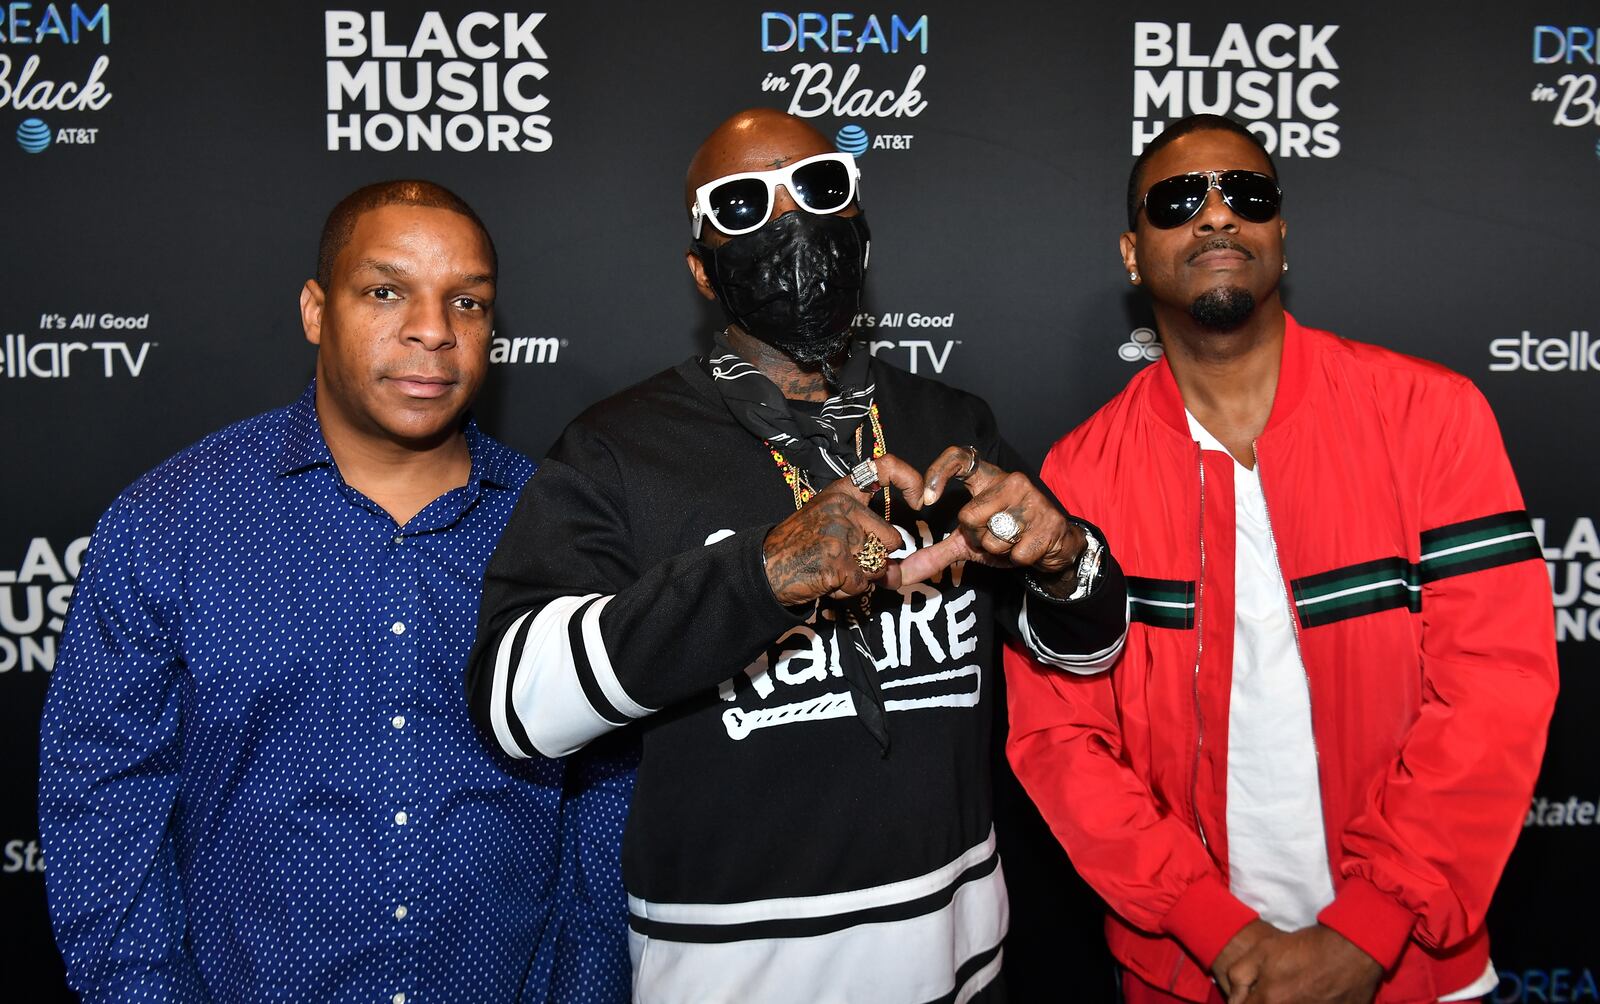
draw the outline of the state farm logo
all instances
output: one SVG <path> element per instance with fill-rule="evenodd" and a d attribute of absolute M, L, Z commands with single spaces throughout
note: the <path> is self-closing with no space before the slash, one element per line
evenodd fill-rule
<path fill-rule="evenodd" d="M 1340 110 L 1333 93 L 1341 82 L 1331 42 L 1340 26 L 1273 23 L 1252 30 L 1240 23 L 1226 23 L 1218 36 L 1208 25 L 1141 21 L 1134 25 L 1132 154 L 1137 155 L 1172 121 L 1197 113 L 1226 114 L 1245 121 L 1274 157 L 1334 158 L 1341 150 L 1339 126 L 1335 120 Z"/>
<path fill-rule="evenodd" d="M 326 143 L 328 151 L 391 150 L 542 152 L 552 147 L 550 100 L 543 90 L 548 56 L 535 33 L 547 14 L 472 12 L 448 23 L 438 11 L 428 11 L 415 20 L 379 11 L 328 10 L 324 21 L 327 115 Z"/>
<path fill-rule="evenodd" d="M 1133 330 L 1130 334 L 1128 340 L 1120 345 L 1117 350 L 1119 358 L 1126 362 L 1151 362 L 1162 358 L 1164 350 L 1156 331 L 1147 327 L 1141 327 Z"/>
<path fill-rule="evenodd" d="M 1597 802 L 1590 800 L 1582 800 L 1575 796 L 1563 800 L 1537 796 L 1532 802 L 1524 823 L 1524 828 L 1545 827 L 1586 827 L 1600 825 L 1600 821 L 1597 817 Z"/>
<path fill-rule="evenodd" d="M 9 874 L 37 874 L 45 872 L 45 862 L 43 853 L 38 844 L 37 839 L 13 839 L 4 844 L 4 863 L 0 865 L 0 871 Z"/>
<path fill-rule="evenodd" d="M 55 666 L 59 636 L 64 624 L 89 538 L 85 536 L 75 539 L 62 548 L 54 547 L 46 537 L 36 537 L 29 542 L 19 566 L 14 570 L 0 571 L 0 674 L 15 670 L 52 672 Z"/>
<path fill-rule="evenodd" d="M 493 364 L 552 364 L 557 362 L 561 349 L 568 345 L 568 340 L 551 337 L 504 337 L 496 335 L 491 339 L 489 360 Z"/>

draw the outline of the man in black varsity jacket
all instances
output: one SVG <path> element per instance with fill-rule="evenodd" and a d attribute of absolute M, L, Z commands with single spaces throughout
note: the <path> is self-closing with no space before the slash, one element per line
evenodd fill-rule
<path fill-rule="evenodd" d="M 1041 660 L 1074 672 L 1098 672 L 1117 656 L 1127 626 L 1123 577 L 1097 529 L 1070 516 L 1018 466 L 981 399 L 875 361 L 851 336 L 870 239 L 855 199 L 858 168 L 806 123 L 772 110 L 740 113 L 713 132 L 691 162 L 686 192 L 695 239 L 686 259 L 699 291 L 719 301 L 730 322 L 710 350 L 592 407 L 569 426 L 525 491 L 490 565 L 468 687 L 475 718 L 513 756 L 562 756 L 637 719 L 643 749 L 622 851 L 637 1002 L 906 1002 L 995 999 L 1008 906 L 990 818 L 990 726 L 1000 627 L 1016 633 Z"/>

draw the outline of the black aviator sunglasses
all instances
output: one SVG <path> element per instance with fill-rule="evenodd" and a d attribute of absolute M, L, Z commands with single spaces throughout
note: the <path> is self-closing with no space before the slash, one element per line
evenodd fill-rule
<path fill-rule="evenodd" d="M 1186 223 L 1199 213 L 1212 188 L 1219 190 L 1226 205 L 1242 219 L 1256 223 L 1269 222 L 1281 209 L 1282 194 L 1274 179 L 1262 173 L 1241 170 L 1192 172 L 1163 179 L 1150 186 L 1140 204 L 1150 225 L 1159 229 L 1171 229 Z"/>

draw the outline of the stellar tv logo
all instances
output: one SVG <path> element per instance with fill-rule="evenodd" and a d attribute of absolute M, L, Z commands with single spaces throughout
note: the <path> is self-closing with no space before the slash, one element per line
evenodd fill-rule
<path fill-rule="evenodd" d="M 157 342 L 109 339 L 93 334 L 80 335 L 84 340 L 31 336 L 25 333 L 7 333 L 0 340 L 0 379 L 62 379 L 97 374 L 107 379 L 140 376 Z M 46 313 L 40 315 L 38 327 L 44 331 L 132 332 L 149 330 L 150 314 L 132 315 L 86 312 L 62 314 Z"/>
<path fill-rule="evenodd" d="M 1534 83 L 1530 97 L 1533 103 L 1551 108 L 1551 121 L 1554 126 L 1567 128 L 1600 127 L 1600 75 L 1595 71 L 1600 59 L 1600 28 L 1591 26 L 1535 25 L 1532 30 L 1532 61 L 1535 66 L 1547 67 L 1556 72 L 1553 82 L 1547 77 Z M 1600 140 L 1593 149 L 1600 156 Z"/>
<path fill-rule="evenodd" d="M 78 146 L 95 144 L 100 127 L 85 127 L 73 118 L 75 113 L 100 112 L 113 98 L 106 82 L 111 56 L 98 52 L 90 63 L 88 53 L 96 46 L 111 45 L 111 4 L 0 3 L 0 109 L 24 113 L 14 133 L 19 147 L 28 154 L 39 154 L 55 146 Z M 67 124 L 58 124 L 58 116 L 66 115 Z M 50 113 L 50 120 L 35 113 Z"/>
<path fill-rule="evenodd" d="M 927 65 L 919 60 L 907 70 L 905 64 L 929 52 L 930 19 L 928 15 L 794 12 L 769 10 L 759 14 L 758 33 L 761 53 L 781 56 L 789 65 L 766 73 L 760 85 L 763 93 L 788 96 L 787 112 L 803 119 L 830 116 L 841 119 L 911 120 L 921 115 L 929 105 L 922 92 Z M 870 132 L 857 121 L 847 121 L 835 135 L 836 148 L 860 157 L 870 149 L 908 150 L 915 137 L 899 122 Z"/>
<path fill-rule="evenodd" d="M 1600 537 L 1593 517 L 1583 516 L 1574 520 L 1565 527 L 1548 525 L 1545 518 L 1533 518 L 1531 522 L 1547 564 L 1555 607 L 1556 633 L 1558 642 L 1580 642 L 1600 639 Z"/>
<path fill-rule="evenodd" d="M 1496 339 L 1490 342 L 1490 353 L 1494 360 L 1488 367 L 1491 372 L 1600 372 L 1600 340 L 1594 339 L 1588 329 L 1572 329 L 1566 337 L 1535 337 L 1530 330 L 1523 330 L 1519 336 Z"/>
<path fill-rule="evenodd" d="M 1340 110 L 1332 92 L 1341 84 L 1332 42 L 1340 26 L 1274 23 L 1251 30 L 1241 23 L 1226 23 L 1215 40 L 1207 25 L 1141 21 L 1134 25 L 1132 153 L 1136 155 L 1173 120 L 1199 113 L 1225 114 L 1244 120 L 1274 157 L 1334 158 L 1341 150 L 1337 117 Z"/>
<path fill-rule="evenodd" d="M 36 537 L 29 542 L 19 566 L 14 570 L 0 571 L 0 673 L 54 671 L 58 641 L 89 540 L 88 536 L 77 538 L 63 548 L 55 546 L 45 537 Z"/>
<path fill-rule="evenodd" d="M 551 148 L 553 140 L 550 100 L 542 88 L 548 75 L 547 54 L 536 33 L 547 14 L 470 12 L 449 24 L 438 11 L 429 11 L 413 21 L 378 11 L 327 10 L 325 14 L 327 149 L 333 151 L 450 150 L 460 152 L 541 152 Z"/>

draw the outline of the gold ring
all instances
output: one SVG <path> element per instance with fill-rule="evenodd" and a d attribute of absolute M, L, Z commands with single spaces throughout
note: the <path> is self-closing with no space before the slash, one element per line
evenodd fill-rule
<path fill-rule="evenodd" d="M 875 575 L 884 568 L 889 556 L 889 552 L 885 544 L 874 534 L 868 534 L 864 542 L 855 554 L 855 558 L 862 571 L 869 575 Z"/>

